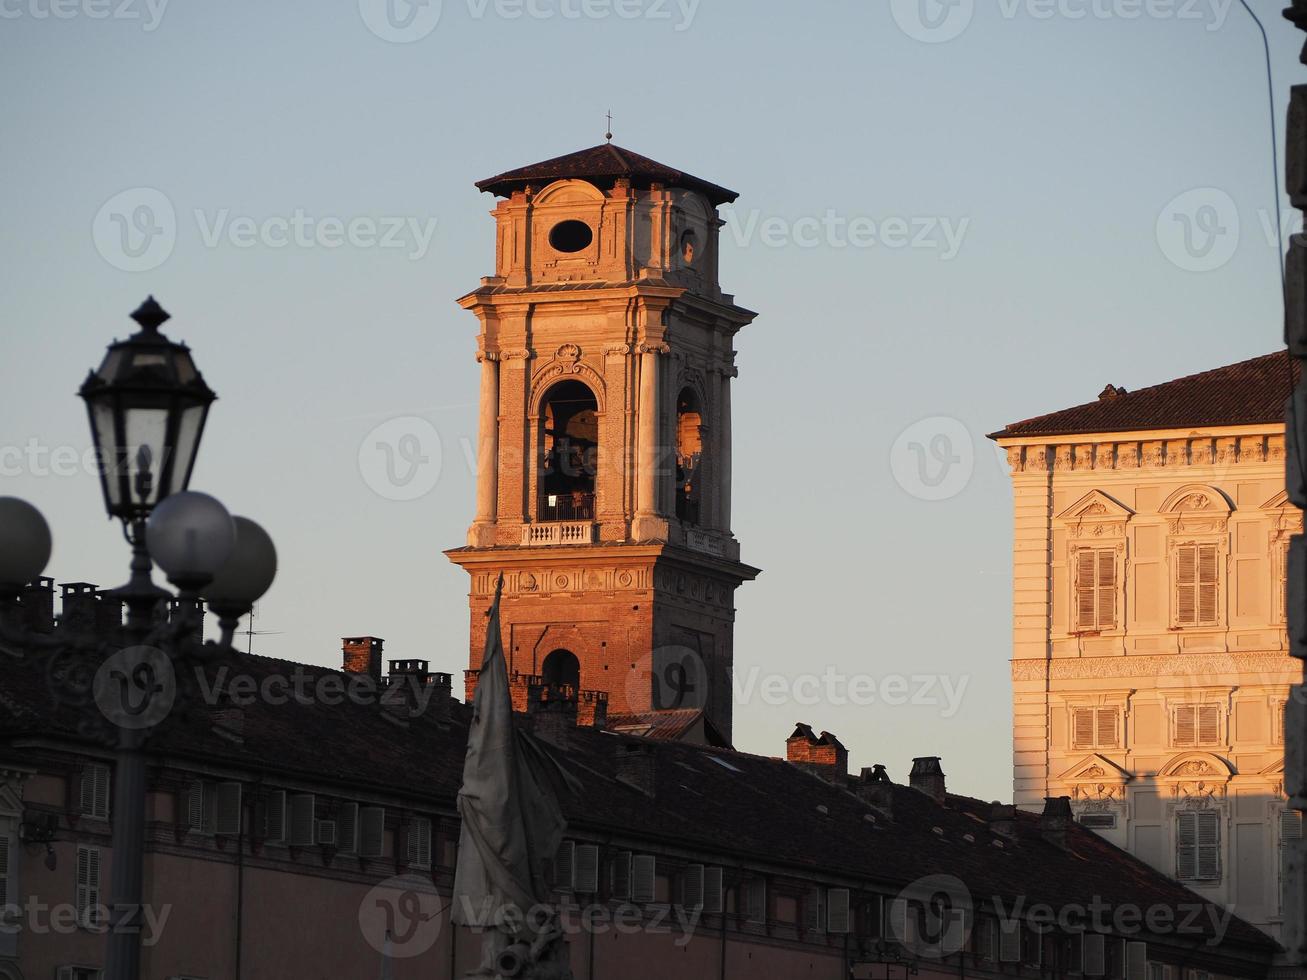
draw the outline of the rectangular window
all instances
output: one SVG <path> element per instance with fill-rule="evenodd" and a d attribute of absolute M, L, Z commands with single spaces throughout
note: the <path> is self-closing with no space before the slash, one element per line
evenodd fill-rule
<path fill-rule="evenodd" d="M 1218 571 L 1217 548 L 1215 544 L 1180 545 L 1176 550 L 1176 599 L 1175 626 L 1193 626 L 1216 625 L 1218 621 Z"/>
<path fill-rule="evenodd" d="M 720 914 L 723 910 L 723 872 L 722 867 L 705 867 L 704 880 L 703 911 L 707 913 Z"/>
<path fill-rule="evenodd" d="M 576 846 L 574 854 L 574 890 L 579 893 L 586 894 L 593 894 L 599 891 L 599 848 L 595 845 L 582 844 Z"/>
<path fill-rule="evenodd" d="M 383 807 L 365 807 L 360 809 L 360 851 L 362 857 L 378 858 L 383 856 L 384 848 L 384 837 L 385 811 Z"/>
<path fill-rule="evenodd" d="M 265 842 L 275 844 L 284 844 L 286 837 L 286 792 L 282 790 L 272 790 L 267 795 L 264 813 Z"/>
<path fill-rule="evenodd" d="M 851 891 L 846 888 L 829 888 L 827 892 L 826 917 L 826 927 L 828 932 L 838 935 L 848 934 L 852 931 L 851 908 Z"/>
<path fill-rule="evenodd" d="M 100 892 L 101 852 L 99 848 L 79 846 L 76 853 L 76 911 L 78 924 L 86 928 L 92 928 L 100 925 Z"/>
<path fill-rule="evenodd" d="M 1118 710 L 1114 707 L 1077 707 L 1072 710 L 1072 744 L 1074 748 L 1117 748 L 1120 743 L 1118 728 Z"/>
<path fill-rule="evenodd" d="M 755 879 L 744 883 L 742 887 L 745 918 L 749 922 L 759 924 L 765 923 L 767 914 L 766 901 L 766 882 L 761 879 Z"/>
<path fill-rule="evenodd" d="M 414 817 L 410 823 L 407 832 L 406 848 L 408 865 L 429 869 L 431 863 L 432 828 L 431 819 L 424 817 Z M 571 857 L 572 842 L 563 842 L 568 850 L 567 859 L 569 879 L 566 886 L 570 891 Z"/>
<path fill-rule="evenodd" d="M 610 886 L 612 898 L 623 901 L 629 901 L 631 897 L 632 854 L 628 851 L 617 852 L 612 863 L 610 871 Z"/>
<path fill-rule="evenodd" d="M 80 812 L 84 815 L 103 819 L 108 818 L 110 770 L 108 766 L 100 764 L 89 764 L 82 769 L 80 787 Z"/>
<path fill-rule="evenodd" d="M 309 846 L 315 843 L 316 834 L 315 799 L 313 794 L 295 794 L 290 797 L 290 845 L 295 846 Z"/>
<path fill-rule="evenodd" d="M 1284 910 L 1286 904 L 1288 880 L 1287 874 L 1290 850 L 1294 842 L 1300 840 L 1303 834 L 1303 813 L 1287 808 L 1280 812 L 1280 829 L 1279 839 L 1280 862 L 1279 881 L 1280 910 Z"/>
<path fill-rule="evenodd" d="M 340 854 L 356 854 L 358 849 L 358 824 L 359 804 L 351 802 L 342 803 L 337 815 L 337 844 Z"/>
<path fill-rule="evenodd" d="M 233 781 L 227 781 L 217 784 L 215 797 L 213 829 L 216 834 L 230 836 L 238 836 L 242 829 L 241 783 Z"/>
<path fill-rule="evenodd" d="M 1117 591 L 1116 554 L 1114 549 L 1081 549 L 1076 552 L 1076 627 L 1078 632 L 1093 632 L 1115 629 L 1117 624 Z"/>
<path fill-rule="evenodd" d="M 703 909 L 705 894 L 705 866 L 701 864 L 691 864 L 686 866 L 681 878 L 682 890 L 682 907 L 691 910 Z"/>
<path fill-rule="evenodd" d="M 1174 711 L 1173 745 L 1178 747 L 1193 746 L 1214 746 L 1220 743 L 1221 727 L 1221 713 L 1219 704 L 1189 704 L 1177 706 Z"/>
<path fill-rule="evenodd" d="M 655 857 L 650 855 L 635 855 L 631 864 L 631 901 L 638 904 L 648 904 L 654 902 L 656 895 L 656 864 Z"/>
<path fill-rule="evenodd" d="M 1220 813 L 1211 810 L 1182 812 L 1177 815 L 1176 841 L 1177 845 L 1176 868 L 1176 877 L 1182 880 L 1207 881 L 1219 881 L 1221 876 L 1220 863 Z"/>

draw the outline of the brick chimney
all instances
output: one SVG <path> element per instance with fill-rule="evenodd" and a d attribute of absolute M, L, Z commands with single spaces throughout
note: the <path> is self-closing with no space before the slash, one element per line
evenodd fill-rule
<path fill-rule="evenodd" d="M 808 769 L 827 779 L 837 779 L 846 776 L 848 771 L 848 751 L 833 734 L 823 731 L 820 736 L 815 735 L 812 728 L 801 721 L 787 740 L 787 761 Z"/>
<path fill-rule="evenodd" d="M 169 621 L 174 622 L 183 616 L 189 617 L 191 625 L 186 634 L 197 642 L 203 642 L 204 607 L 201 601 L 184 602 L 176 598 L 168 600 Z M 115 626 L 121 626 L 121 604 L 115 604 L 116 608 L 110 610 L 107 605 L 112 601 L 103 596 L 99 607 L 103 617 L 110 624 L 116 618 L 118 622 Z"/>
<path fill-rule="evenodd" d="M 863 768 L 854 788 L 855 793 L 865 801 L 888 815 L 892 813 L 893 805 L 893 783 L 887 773 L 885 765 L 876 764 L 871 768 Z"/>
<path fill-rule="evenodd" d="M 946 784 L 945 775 L 942 770 L 939 757 L 919 757 L 913 759 L 913 765 L 910 775 L 910 786 L 942 804 L 946 802 Z"/>
<path fill-rule="evenodd" d="M 990 830 L 997 835 L 1011 839 L 1016 839 L 1016 807 L 1011 804 L 1003 804 L 995 800 L 991 805 L 991 810 L 988 822 Z"/>
<path fill-rule="evenodd" d="M 652 746 L 634 741 L 619 745 L 617 752 L 616 767 L 617 779 L 633 787 L 652 799 L 656 796 L 657 775 L 656 754 Z"/>
<path fill-rule="evenodd" d="M 381 704 L 388 720 L 405 723 L 419 711 L 418 692 L 430 682 L 429 662 L 424 660 L 391 660 L 389 673 L 382 681 Z"/>
<path fill-rule="evenodd" d="M 347 673 L 370 676 L 374 682 L 380 682 L 383 668 L 382 654 L 384 642 L 382 638 L 367 636 L 342 638 L 343 659 L 342 670 Z"/>
<path fill-rule="evenodd" d="M 54 629 L 54 583 L 51 577 L 39 577 L 24 588 L 21 594 L 20 601 L 22 613 L 22 621 L 26 628 L 34 632 L 49 633 Z"/>
<path fill-rule="evenodd" d="M 452 678 L 450 674 L 436 672 L 428 676 L 426 689 L 424 693 L 427 698 L 425 711 L 426 715 L 439 722 L 447 722 L 451 714 L 452 690 Z"/>
<path fill-rule="evenodd" d="M 603 730 L 607 726 L 608 693 L 600 691 L 584 690 L 579 692 L 578 699 L 578 715 L 577 722 L 580 726 Z"/>
<path fill-rule="evenodd" d="M 1067 848 L 1069 828 L 1072 821 L 1072 814 L 1069 796 L 1046 797 L 1045 807 L 1040 817 L 1040 831 L 1045 840 L 1064 850 Z"/>
<path fill-rule="evenodd" d="M 542 738 L 555 744 L 563 745 L 578 726 L 578 701 L 574 692 L 566 688 L 542 685 L 532 685 L 529 694 L 529 713 L 534 732 Z"/>
<path fill-rule="evenodd" d="M 64 629 L 90 632 L 96 628 L 98 596 L 97 585 L 83 582 L 61 583 L 61 613 L 57 624 Z"/>

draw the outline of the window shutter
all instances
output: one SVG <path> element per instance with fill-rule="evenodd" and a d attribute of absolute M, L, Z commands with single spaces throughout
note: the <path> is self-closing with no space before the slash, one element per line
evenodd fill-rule
<path fill-rule="evenodd" d="M 1303 835 L 1303 815 L 1301 811 L 1285 808 L 1280 815 L 1280 829 L 1282 842 L 1301 839 Z"/>
<path fill-rule="evenodd" d="M 1026 965 L 1042 966 L 1043 948 L 1043 934 L 1033 929 L 1027 929 L 1022 932 L 1023 944 L 1023 953 L 1022 960 Z M 950 910 L 950 918 L 956 913 L 962 913 L 963 909 Z"/>
<path fill-rule="evenodd" d="M 238 836 L 241 832 L 242 817 L 241 808 L 241 783 L 232 781 L 219 783 L 216 788 L 216 810 L 214 824 L 214 832 L 221 835 Z"/>
<path fill-rule="evenodd" d="M 1215 624 L 1218 620 L 1217 600 L 1218 596 L 1218 566 L 1216 545 L 1208 544 L 1198 547 L 1198 622 L 1204 624 Z"/>
<path fill-rule="evenodd" d="M 754 879 L 745 883 L 744 887 L 745 907 L 745 915 L 748 922 L 761 924 L 766 922 L 766 882 L 761 879 Z"/>
<path fill-rule="evenodd" d="M 1097 628 L 1102 630 L 1115 628 L 1116 623 L 1116 555 L 1111 549 L 1102 549 L 1097 552 L 1098 565 L 1097 572 Z"/>
<path fill-rule="evenodd" d="M 1096 611 L 1096 552 L 1090 549 L 1083 549 L 1077 552 L 1077 627 L 1081 630 L 1093 630 L 1097 628 Z"/>
<path fill-rule="evenodd" d="M 100 852 L 98 848 L 77 847 L 76 911 L 79 923 L 85 926 L 94 926 L 99 924 L 100 885 Z"/>
<path fill-rule="evenodd" d="M 384 832 L 385 812 L 383 807 L 364 807 L 360 809 L 361 831 L 361 838 L 360 847 L 362 856 L 375 858 L 383 856 L 384 844 Z"/>
<path fill-rule="evenodd" d="M 1070 972 L 1077 973 L 1084 973 L 1084 933 L 1075 933 L 1068 936 L 1066 944 L 1067 952 L 1067 967 Z"/>
<path fill-rule="evenodd" d="M 846 888 L 832 888 L 827 890 L 827 931 L 835 935 L 851 933 L 850 890 Z"/>
<path fill-rule="evenodd" d="M 1182 812 L 1177 815 L 1177 848 L 1176 877 L 1183 880 L 1196 878 L 1198 869 L 1197 848 L 1197 812 Z"/>
<path fill-rule="evenodd" d="M 0 909 L 8 904 L 9 892 L 10 864 L 10 837 L 6 834 L 0 834 Z"/>
<path fill-rule="evenodd" d="M 108 816 L 108 803 L 110 771 L 107 766 L 99 764 L 89 764 L 83 768 L 80 783 L 80 812 L 84 815 L 103 818 Z"/>
<path fill-rule="evenodd" d="M 267 794 L 265 818 L 265 838 L 266 842 L 278 844 L 286 842 L 286 793 L 282 790 L 274 790 Z"/>
<path fill-rule="evenodd" d="M 1196 814 L 1197 819 L 1197 872 L 1199 879 L 1212 880 L 1220 878 L 1220 815 L 1213 811 L 1203 811 Z"/>
<path fill-rule="evenodd" d="M 1130 941 L 1125 944 L 1125 956 L 1126 960 L 1125 975 L 1126 980 L 1149 980 L 1149 965 L 1147 959 L 1147 944 L 1143 942 Z"/>
<path fill-rule="evenodd" d="M 623 901 L 629 901 L 631 897 L 632 854 L 628 851 L 621 851 L 616 854 L 611 865 L 611 884 L 612 898 Z"/>
<path fill-rule="evenodd" d="M 204 785 L 202 781 L 194 780 L 188 788 L 186 797 L 187 817 L 187 827 L 193 831 L 200 831 L 204 829 L 205 802 Z"/>
<path fill-rule="evenodd" d="M 313 794 L 293 794 L 290 799 L 290 845 L 295 846 L 309 846 L 315 842 L 315 799 Z"/>
<path fill-rule="evenodd" d="M 1182 705 L 1176 708 L 1175 721 L 1175 745 L 1180 746 L 1190 746 L 1196 744 L 1196 706 L 1190 705 Z"/>
<path fill-rule="evenodd" d="M 339 853 L 346 854 L 355 854 L 358 849 L 358 818 L 359 804 L 348 802 L 341 805 L 337 817 L 337 844 Z"/>
<path fill-rule="evenodd" d="M 973 937 L 972 946 L 975 956 L 984 960 L 993 961 L 995 953 L 994 948 L 994 922 L 987 918 L 977 918 L 974 924 L 972 932 Z"/>
<path fill-rule="evenodd" d="M 1088 708 L 1075 708 L 1074 713 L 1074 731 L 1073 736 L 1075 748 L 1091 748 L 1094 744 L 1094 709 Z"/>
<path fill-rule="evenodd" d="M 634 903 L 641 904 L 652 903 L 655 899 L 655 890 L 656 862 L 654 856 L 648 855 L 637 855 L 633 857 L 631 877 L 632 881 L 632 892 L 631 899 Z"/>
<path fill-rule="evenodd" d="M 1176 622 L 1180 625 L 1194 625 L 1197 621 L 1197 562 L 1197 546 L 1186 545 L 1176 549 L 1177 568 L 1176 573 Z"/>
<path fill-rule="evenodd" d="M 1083 934 L 1083 972 L 1085 976 L 1094 976 L 1101 977 L 1106 975 L 1106 944 L 1104 935 L 1093 933 Z"/>
<path fill-rule="evenodd" d="M 682 879 L 682 905 L 685 909 L 692 910 L 702 909 L 705 903 L 705 867 L 701 864 L 690 864 L 685 868 Z"/>
<path fill-rule="evenodd" d="M 1001 920 L 1000 925 L 999 961 L 1006 963 L 1020 963 L 1022 958 L 1021 928 L 1020 923 L 1014 920 Z"/>
<path fill-rule="evenodd" d="M 406 833 L 406 857 L 408 864 L 425 868 L 430 867 L 431 861 L 431 823 L 429 819 L 424 817 L 415 817 L 409 822 Z M 569 848 L 569 869 L 570 867 L 570 850 L 571 842 L 564 842 L 563 847 Z"/>
<path fill-rule="evenodd" d="M 574 871 L 575 845 L 573 841 L 563 840 L 560 844 L 554 859 L 554 868 L 553 881 L 555 889 L 559 891 L 570 892 L 574 889 Z"/>
<path fill-rule="evenodd" d="M 1203 704 L 1196 707 L 1198 722 L 1197 726 L 1198 744 L 1213 745 L 1219 741 L 1220 727 L 1220 710 L 1218 704 Z"/>
<path fill-rule="evenodd" d="M 575 852 L 575 871 L 574 890 L 579 893 L 588 894 L 596 894 L 599 889 L 599 848 L 595 845 L 583 844 L 577 846 Z"/>
<path fill-rule="evenodd" d="M 817 888 L 811 888 L 803 900 L 803 920 L 804 928 L 809 931 L 819 931 L 822 926 L 821 890 Z"/>
<path fill-rule="evenodd" d="M 1118 713 L 1115 708 L 1099 708 L 1096 712 L 1097 729 L 1096 736 L 1096 744 L 1101 747 L 1114 748 L 1119 745 L 1119 741 L 1117 729 L 1117 721 Z"/>
<path fill-rule="evenodd" d="M 703 904 L 702 910 L 707 913 L 718 914 L 723 911 L 723 873 L 721 867 L 706 867 L 704 871 Z"/>

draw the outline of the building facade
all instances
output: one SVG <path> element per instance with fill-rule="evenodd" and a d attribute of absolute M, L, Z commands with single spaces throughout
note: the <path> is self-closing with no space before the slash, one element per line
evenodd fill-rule
<path fill-rule="evenodd" d="M 1110 386 L 1092 403 L 1009 426 L 993 437 L 1007 450 L 1014 490 L 1013 683 L 1014 800 L 1021 807 L 1039 807 L 1046 796 L 1069 795 L 1078 820 L 1162 871 L 1277 936 L 1282 918 L 1283 843 L 1301 835 L 1301 815 L 1285 808 L 1283 718 L 1290 685 L 1301 680 L 1301 665 L 1288 655 L 1285 610 L 1286 553 L 1290 536 L 1301 531 L 1301 513 L 1286 501 L 1283 403 L 1291 385 L 1289 360 L 1279 353 L 1130 393 Z"/>
<path fill-rule="evenodd" d="M 481 369 L 477 510 L 465 546 L 447 554 L 470 573 L 469 698 L 484 645 L 485 610 L 504 574 L 503 627 L 509 668 L 518 675 L 607 695 L 609 715 L 638 723 L 657 710 L 700 710 L 728 742 L 731 730 L 734 591 L 758 571 L 740 562 L 740 546 L 731 533 L 731 385 L 736 373 L 733 337 L 755 317 L 722 292 L 718 280 L 718 205 L 735 199 L 735 193 L 609 143 L 479 181 L 478 187 L 497 196 L 495 273 L 459 302 L 479 319 L 478 353 Z"/>

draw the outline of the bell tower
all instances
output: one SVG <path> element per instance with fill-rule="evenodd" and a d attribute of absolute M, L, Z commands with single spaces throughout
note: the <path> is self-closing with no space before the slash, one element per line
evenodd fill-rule
<path fill-rule="evenodd" d="M 734 591 L 759 571 L 740 562 L 739 544 L 731 533 L 731 393 L 735 334 L 756 315 L 736 305 L 718 283 L 718 206 L 736 199 L 736 193 L 608 143 L 478 181 L 477 188 L 496 196 L 496 272 L 458 302 L 480 320 L 477 358 L 481 366 L 477 507 L 466 545 L 446 553 L 471 575 L 470 695 L 484 642 L 485 614 L 501 570 L 506 578 L 500 616 L 509 668 L 523 682 L 605 694 L 610 722 L 638 726 L 702 711 L 705 724 L 731 739 Z"/>

